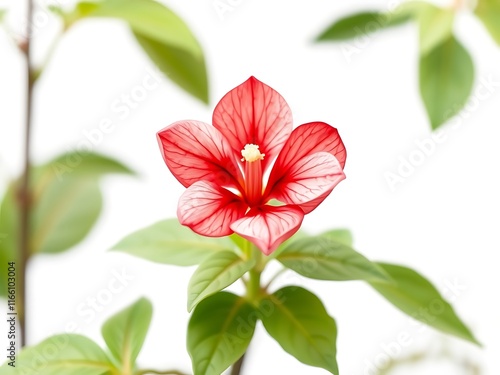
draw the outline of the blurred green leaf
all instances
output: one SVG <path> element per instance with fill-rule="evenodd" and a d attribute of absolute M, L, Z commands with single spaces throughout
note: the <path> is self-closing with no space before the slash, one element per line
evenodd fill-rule
<path fill-rule="evenodd" d="M 235 233 L 227 237 L 237 246 L 237 248 L 243 251 L 245 250 L 245 245 L 246 247 L 247 240 L 240 236 Z"/>
<path fill-rule="evenodd" d="M 144 36 L 177 48 L 184 49 L 194 55 L 201 57 L 203 54 L 197 41 L 182 19 L 160 2 L 149 0 L 103 0 L 95 3 L 99 5 L 89 15 L 93 17 L 108 17 L 121 19 L 127 22 L 134 31 Z"/>
<path fill-rule="evenodd" d="M 163 4 L 152 0 L 103 0 L 95 3 L 87 2 L 80 3 L 70 18 L 87 17 L 99 17 L 120 19 L 127 23 L 141 46 L 155 64 L 174 82 L 188 92 L 208 104 L 208 78 L 202 48 L 193 34 L 183 20 Z"/>
<path fill-rule="evenodd" d="M 4 18 L 7 13 L 8 12 L 4 9 L 0 9 L 0 22 L 2 22 Z"/>
<path fill-rule="evenodd" d="M 7 253 L 7 248 L 3 246 L 1 242 L 0 243 L 0 264 L 4 265 L 3 270 L 0 270 L 0 279 L 1 277 L 0 286 L 0 298 L 4 298 L 7 297 L 8 287 L 7 289 L 8 279 L 8 273 L 7 266 L 8 262 L 16 261 L 16 259 L 11 256 L 11 255 Z M 0 236 L 0 241 L 2 241 L 1 237 Z"/>
<path fill-rule="evenodd" d="M 310 292 L 302 288 L 294 286 L 290 286 L 279 290 L 261 301 L 260 310 L 262 314 L 262 321 L 267 332 L 281 345 L 284 350 L 305 364 L 326 369 L 333 374 L 339 374 L 336 358 L 336 347 L 337 329 L 335 321 L 327 312 L 319 298 Z"/>
<path fill-rule="evenodd" d="M 17 231 L 19 219 L 17 207 L 17 203 L 15 189 L 12 182 L 7 189 L 0 204 L 0 264 L 6 265 L 9 262 L 17 262 L 18 261 L 16 250 L 18 246 L 18 231 Z M 0 267 L 0 297 L 3 297 L 7 296 L 7 267 Z"/>
<path fill-rule="evenodd" d="M 32 211 L 30 230 L 30 254 L 40 253 L 57 253 L 68 249 L 83 240 L 95 223 L 101 211 L 102 205 L 102 198 L 98 183 L 103 174 L 116 173 L 132 174 L 131 170 L 114 160 L 99 154 L 74 152 L 62 155 L 41 166 L 33 167 L 31 175 Z M 0 220 L 0 227 L 2 256 L 15 261 L 17 256 L 19 231 L 18 227 L 19 219 L 19 206 L 16 198 L 19 182 L 17 180 L 10 183 L 1 205 Z M 0 289 L 1 296 L 4 285 Z"/>
<path fill-rule="evenodd" d="M 44 165 L 33 170 L 33 206 L 30 242 L 31 253 L 56 253 L 66 250 L 75 245 L 85 238 L 96 222 L 102 208 L 102 197 L 99 186 L 99 178 L 106 174 L 113 173 L 132 174 L 131 170 L 115 160 L 105 156 L 89 152 L 81 153 L 74 152 L 61 155 Z"/>
<path fill-rule="evenodd" d="M 121 369 L 123 373 L 130 373 L 134 368 L 137 357 L 141 350 L 150 326 L 153 310 L 152 304 L 146 298 L 142 298 L 133 304 L 107 320 L 102 327 L 102 335 L 110 351 L 116 360 L 122 365 Z"/>
<path fill-rule="evenodd" d="M 334 230 L 329 230 L 320 234 L 321 237 L 325 237 L 330 238 L 344 245 L 352 247 L 353 245 L 353 236 L 350 230 L 346 229 L 332 229 Z"/>
<path fill-rule="evenodd" d="M 317 37 L 317 41 L 338 41 L 352 39 L 372 33 L 384 28 L 395 26 L 405 23 L 411 19 L 411 15 L 405 12 L 381 13 L 383 12 L 363 12 L 354 14 L 336 21 Z"/>
<path fill-rule="evenodd" d="M 158 263 L 168 264 L 180 266 L 189 266 L 199 264 L 212 254 L 222 251 L 234 249 L 234 244 L 228 237 L 216 238 L 210 238 L 198 235 L 188 228 L 181 225 L 177 219 L 170 219 L 159 222 L 130 234 L 113 247 L 112 250 L 116 250 Z"/>
<path fill-rule="evenodd" d="M 437 46 L 452 37 L 454 16 L 455 14 L 453 9 L 449 8 L 441 8 L 426 2 L 417 2 L 418 6 L 417 18 L 419 23 L 420 45 L 420 52 L 422 56 L 425 55 L 431 51 Z"/>
<path fill-rule="evenodd" d="M 496 43 L 500 45 L 500 0 L 478 0 L 476 10 L 475 8 L 475 13 L 483 23 Z"/>
<path fill-rule="evenodd" d="M 362 255 L 343 243 L 327 236 L 316 236 L 300 239 L 289 244 L 276 259 L 282 263 L 285 267 L 289 268 L 302 275 L 313 279 L 338 281 L 355 280 L 370 280 L 389 281 L 390 279 L 382 269 L 375 263 L 371 262 Z"/>
<path fill-rule="evenodd" d="M 430 282 L 417 272 L 406 267 L 384 263 L 378 263 L 394 281 L 393 283 L 382 283 L 371 281 L 370 285 L 397 308 L 413 318 L 441 331 L 480 345 L 469 329 L 465 325 L 456 314 L 450 304 L 446 302 L 437 290 Z"/>
<path fill-rule="evenodd" d="M 65 17 L 65 13 L 63 8 L 62 7 L 58 5 L 51 4 L 47 6 L 47 9 L 55 15 L 60 17 L 63 18 Z"/>
<path fill-rule="evenodd" d="M 58 156 L 48 163 L 48 165 L 53 171 L 56 177 L 61 180 L 67 176 L 64 175 L 73 175 L 79 177 L 83 177 L 95 179 L 107 174 L 126 174 L 133 175 L 136 173 L 126 166 L 116 160 L 101 154 L 86 152 L 70 152 Z"/>
<path fill-rule="evenodd" d="M 74 178 L 66 178 L 60 181 L 53 181 L 46 186 L 37 204 L 34 208 L 32 218 L 32 234 L 30 238 L 31 253 L 54 253 L 61 252 L 70 248 L 84 239 L 93 227 L 99 216 L 102 208 L 102 196 L 97 181 Z"/>
<path fill-rule="evenodd" d="M 207 298 L 197 305 L 189 321 L 187 337 L 187 347 L 192 360 L 194 375 L 219 375 L 244 354 L 252 338 L 255 328 L 258 313 L 256 309 L 243 298 L 227 292 L 220 292 Z"/>
<path fill-rule="evenodd" d="M 0 369 L 0 375 L 100 375 L 112 375 L 118 373 L 106 355 L 100 347 L 91 340 L 83 336 L 72 334 L 64 334 L 53 336 L 34 346 L 26 348 L 18 354 L 15 369 L 5 364 Z"/>
<path fill-rule="evenodd" d="M 208 84 L 208 80 L 204 57 L 196 57 L 183 49 L 168 46 L 151 38 L 144 37 L 139 33 L 134 33 L 138 42 L 150 58 L 166 76 L 189 93 L 201 100 L 205 103 L 209 103 Z"/>
<path fill-rule="evenodd" d="M 466 49 L 453 37 L 451 37 L 437 46 L 426 55 L 421 57 L 420 62 L 420 91 L 424 103 L 433 129 L 436 129 L 445 122 L 459 112 L 466 103 L 471 92 L 474 81 L 474 67 L 472 59 Z"/>
<path fill-rule="evenodd" d="M 202 262 L 191 278 L 188 287 L 188 311 L 190 311 L 201 301 L 207 297 L 222 290 L 235 282 L 253 267 L 257 263 L 255 258 L 246 260 L 241 258 L 233 252 L 223 251 L 213 254 Z"/>

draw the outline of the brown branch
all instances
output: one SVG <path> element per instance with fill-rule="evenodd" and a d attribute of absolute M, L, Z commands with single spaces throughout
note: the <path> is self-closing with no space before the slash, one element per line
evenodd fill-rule
<path fill-rule="evenodd" d="M 20 345 L 23 346 L 26 344 L 27 331 L 26 326 L 26 289 L 27 267 L 29 256 L 29 243 L 31 203 L 30 176 L 31 160 L 30 161 L 31 143 L 32 111 L 33 105 L 33 94 L 34 78 L 31 59 L 31 46 L 33 11 L 33 0 L 27 0 L 27 26 L 25 39 L 20 46 L 25 55 L 26 87 L 26 102 L 25 127 L 24 150 L 23 156 L 24 160 L 23 172 L 19 188 L 18 195 L 20 212 L 19 249 L 19 274 L 17 294 L 18 317 L 21 331 L 20 338 Z"/>

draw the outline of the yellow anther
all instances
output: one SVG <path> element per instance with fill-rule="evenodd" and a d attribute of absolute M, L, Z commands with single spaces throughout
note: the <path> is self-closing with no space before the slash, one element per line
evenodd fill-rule
<path fill-rule="evenodd" d="M 247 144 L 241 152 L 241 153 L 243 157 L 241 161 L 253 162 L 259 160 L 263 160 L 265 155 L 260 153 L 258 145 L 251 144 Z"/>

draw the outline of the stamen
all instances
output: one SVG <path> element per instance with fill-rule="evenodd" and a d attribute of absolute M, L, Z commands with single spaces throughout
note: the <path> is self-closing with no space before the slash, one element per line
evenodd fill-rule
<path fill-rule="evenodd" d="M 259 146 L 254 144 L 247 144 L 241 152 L 241 153 L 243 157 L 241 161 L 253 162 L 259 160 L 263 160 L 265 155 L 266 154 L 261 154 L 259 150 Z"/>
<path fill-rule="evenodd" d="M 265 154 L 260 153 L 258 145 L 251 144 L 247 144 L 241 152 L 243 158 L 240 160 L 246 161 L 245 166 L 245 193 L 249 205 L 255 205 L 259 204 L 262 197 L 262 189 L 263 181 L 261 161 L 264 159 Z"/>

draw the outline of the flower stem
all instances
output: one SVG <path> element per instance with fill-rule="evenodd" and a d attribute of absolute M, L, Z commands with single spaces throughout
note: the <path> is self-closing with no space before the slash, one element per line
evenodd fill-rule
<path fill-rule="evenodd" d="M 26 274 L 29 256 L 29 234 L 30 230 L 29 226 L 31 209 L 30 172 L 31 166 L 30 156 L 31 146 L 31 134 L 34 78 L 31 59 L 31 45 L 33 14 L 33 0 L 27 0 L 27 26 L 25 39 L 22 44 L 21 48 L 25 56 L 26 86 L 26 103 L 25 134 L 23 155 L 24 161 L 23 172 L 18 192 L 19 205 L 20 209 L 19 251 L 19 274 L 17 294 L 17 306 L 20 329 L 20 346 L 26 345 L 27 332 L 26 321 Z"/>
<path fill-rule="evenodd" d="M 254 305 L 258 305 L 262 296 L 261 277 L 263 269 L 263 263 L 262 254 L 249 240 L 245 240 L 244 252 L 248 259 L 255 259 L 256 261 L 254 268 L 249 271 L 249 276 L 248 280 L 245 284 L 246 288 L 246 296 L 247 300 Z M 245 359 L 246 353 L 245 353 L 232 365 L 230 375 L 240 375 Z"/>
<path fill-rule="evenodd" d="M 247 286 L 247 299 L 249 300 L 253 303 L 258 303 L 258 299 L 260 294 L 261 288 L 260 284 L 261 274 L 260 272 L 254 270 L 250 270 L 252 271 L 249 271 L 249 280 Z"/>
<path fill-rule="evenodd" d="M 246 285 L 247 293 L 247 299 L 254 304 L 257 304 L 260 295 L 261 289 L 261 275 L 262 271 L 261 266 L 262 254 L 251 242 L 247 240 L 245 243 L 245 252 L 249 260 L 250 259 L 256 259 L 256 265 L 253 269 L 249 271 L 249 277 L 248 281 Z"/>

